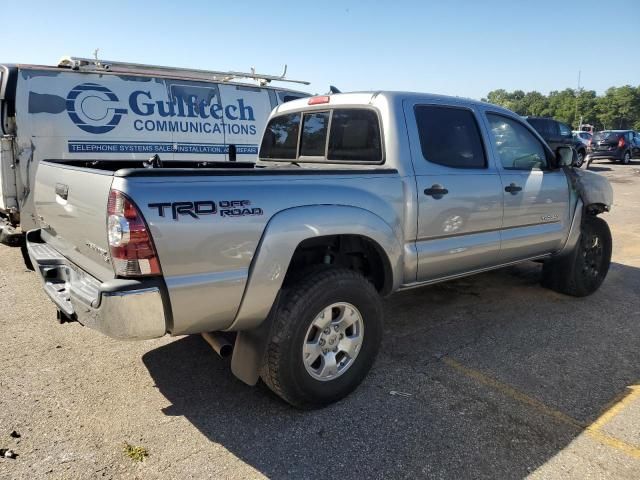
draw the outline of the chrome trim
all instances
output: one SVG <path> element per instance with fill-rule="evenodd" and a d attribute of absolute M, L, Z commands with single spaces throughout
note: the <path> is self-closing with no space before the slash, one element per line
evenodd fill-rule
<path fill-rule="evenodd" d="M 83 325 L 115 338 L 124 339 L 149 339 L 163 336 L 167 330 L 167 317 L 161 292 L 158 286 L 144 286 L 145 280 L 116 279 L 103 283 L 78 267 L 48 244 L 41 241 L 39 229 L 27 233 L 27 247 L 30 258 L 48 296 L 65 315 L 76 320 Z M 158 283 L 157 279 L 151 279 L 147 281 Z"/>
<path fill-rule="evenodd" d="M 103 293 L 99 308 L 93 308 L 79 301 L 73 294 L 70 300 L 79 322 L 85 326 L 99 331 L 113 338 L 134 340 L 155 338 L 163 336 L 166 332 L 166 325 L 163 305 L 160 290 L 156 287 L 137 290 Z"/>

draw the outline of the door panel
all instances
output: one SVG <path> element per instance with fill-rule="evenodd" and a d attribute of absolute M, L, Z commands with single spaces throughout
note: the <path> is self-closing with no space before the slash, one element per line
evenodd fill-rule
<path fill-rule="evenodd" d="M 549 168 L 552 154 L 532 131 L 528 125 L 516 118 L 500 113 L 487 112 L 486 119 L 491 138 L 491 144 L 501 178 L 504 207 L 504 217 L 501 235 L 500 263 L 515 261 L 551 252 L 560 248 L 568 232 L 570 219 L 569 196 L 569 184 L 563 170 Z"/>
<path fill-rule="evenodd" d="M 534 170 L 522 172 L 505 171 L 501 173 L 502 185 L 506 188 L 513 184 L 521 186 L 523 190 L 512 193 L 504 191 L 504 218 L 502 235 L 501 260 L 507 262 L 546 253 L 561 248 L 564 239 L 569 226 L 569 198 L 568 183 L 563 170 L 553 171 Z"/>
<path fill-rule="evenodd" d="M 500 228 L 502 220 L 502 203 L 501 184 L 498 175 L 486 175 L 461 172 L 460 174 L 444 175 L 420 175 L 416 177 L 418 192 L 418 236 L 416 244 L 418 255 L 418 281 L 424 281 L 477 269 L 485 268 L 497 263 L 500 246 Z M 440 185 L 449 192 L 439 199 L 426 195 L 423 190 L 431 188 L 435 185 Z"/>
<path fill-rule="evenodd" d="M 499 258 L 503 203 L 500 178 L 484 146 L 482 130 L 478 124 L 475 110 L 459 106 L 454 103 L 435 103 L 427 105 L 405 100 L 404 106 L 411 147 L 417 190 L 418 214 L 416 248 L 418 256 L 417 277 L 418 283 L 489 267 L 497 264 Z"/>

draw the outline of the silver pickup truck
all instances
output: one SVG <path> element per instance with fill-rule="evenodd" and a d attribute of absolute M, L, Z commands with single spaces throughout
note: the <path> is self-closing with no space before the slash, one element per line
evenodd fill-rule
<path fill-rule="evenodd" d="M 249 385 L 261 379 L 285 401 L 302 408 L 321 406 L 340 399 L 357 387 L 373 364 L 382 337 L 383 295 L 530 260 L 542 261 L 542 285 L 569 295 L 587 296 L 599 288 L 609 269 L 612 242 L 609 227 L 598 215 L 611 209 L 613 191 L 604 177 L 571 168 L 576 152 L 565 146 L 553 152 L 529 125 L 514 113 L 494 105 L 464 99 L 414 93 L 372 92 L 317 96 L 280 105 L 271 114 L 260 146 L 258 163 L 180 163 L 100 160 L 90 161 L 50 160 L 41 162 L 36 176 L 35 201 L 40 228 L 27 233 L 28 254 L 62 320 L 74 320 L 116 338 L 137 339 L 200 333 L 221 353 L 233 349 L 231 367 L 234 374 Z"/>

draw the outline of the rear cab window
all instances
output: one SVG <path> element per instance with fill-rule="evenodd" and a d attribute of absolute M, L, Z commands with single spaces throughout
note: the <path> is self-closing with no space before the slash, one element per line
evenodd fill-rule
<path fill-rule="evenodd" d="M 265 131 L 260 150 L 260 158 L 273 159 L 295 159 L 297 156 L 297 145 L 299 133 L 301 113 L 294 113 L 292 114 L 279 116 L 271 119 Z"/>
<path fill-rule="evenodd" d="M 301 162 L 353 163 L 383 163 L 383 155 L 380 126 L 377 113 L 371 109 L 361 108 L 332 108 L 324 110 L 312 110 L 281 115 L 272 118 L 267 125 L 258 157 L 265 160 L 295 160 Z"/>

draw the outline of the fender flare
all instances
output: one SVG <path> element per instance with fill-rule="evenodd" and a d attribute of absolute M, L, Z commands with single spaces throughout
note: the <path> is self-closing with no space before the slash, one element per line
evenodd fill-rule
<path fill-rule="evenodd" d="M 238 312 L 234 321 L 228 330 L 238 331 L 231 363 L 231 369 L 235 376 L 245 383 L 255 385 L 258 379 L 264 351 L 270 334 L 271 324 L 270 311 L 277 306 L 282 285 L 294 252 L 300 243 L 310 238 L 341 234 L 360 235 L 376 243 L 389 262 L 392 278 L 390 291 L 397 289 L 401 282 L 402 262 L 402 244 L 392 227 L 374 213 L 358 207 L 334 205 L 297 207 L 279 212 L 271 218 L 263 234 L 250 268 L 249 276 Z"/>
<path fill-rule="evenodd" d="M 247 283 L 239 309 L 234 322 L 227 330 L 235 331 L 251 329 L 259 325 L 267 316 L 281 287 L 295 250 L 302 241 L 315 237 L 346 234 L 363 236 L 375 242 L 387 258 L 393 278 L 390 291 L 394 291 L 400 285 L 402 268 L 402 244 L 391 227 L 381 218 L 370 211 L 358 207 L 334 205 L 317 205 L 313 206 L 296 207 L 279 212 L 271 218 L 265 229 L 250 267 Z"/>
<path fill-rule="evenodd" d="M 582 198 L 578 197 L 567 239 L 563 247 L 555 256 L 560 257 L 564 256 L 572 252 L 574 248 L 578 243 L 581 231 L 582 219 L 585 211 L 585 207 Z"/>

